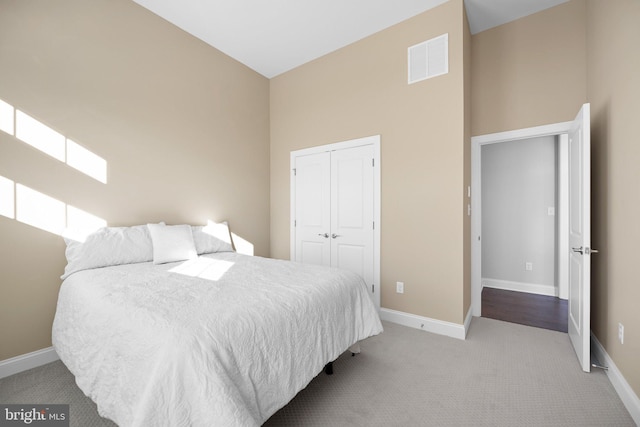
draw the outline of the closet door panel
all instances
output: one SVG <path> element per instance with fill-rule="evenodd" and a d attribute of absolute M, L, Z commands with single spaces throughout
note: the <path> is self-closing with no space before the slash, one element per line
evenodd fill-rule
<path fill-rule="evenodd" d="M 330 152 L 296 157 L 295 213 L 296 223 L 296 261 L 313 264 L 330 265 L 331 261 L 330 250 L 331 214 L 330 216 L 331 200 L 330 193 L 331 189 L 330 182 Z"/>
<path fill-rule="evenodd" d="M 373 282 L 373 210 L 374 206 L 373 195 L 373 147 L 369 145 L 333 151 L 331 157 L 331 265 L 351 270 L 361 275 L 369 285 Z"/>

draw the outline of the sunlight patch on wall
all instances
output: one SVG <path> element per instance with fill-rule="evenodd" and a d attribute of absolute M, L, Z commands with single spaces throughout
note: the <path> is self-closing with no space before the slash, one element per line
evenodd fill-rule
<path fill-rule="evenodd" d="M 107 226 L 106 220 L 91 214 L 31 188 L 0 176 L 0 215 L 13 219 L 45 231 L 79 241 L 84 241 L 88 235 L 100 228 Z"/>
<path fill-rule="evenodd" d="M 103 183 L 107 184 L 107 163 L 104 159 L 69 139 L 67 141 L 66 161 L 68 165 L 89 176 Z"/>
<path fill-rule="evenodd" d="M 107 222 L 103 219 L 70 205 L 67 205 L 66 228 L 63 233 L 63 237 L 69 238 L 81 242 L 85 241 L 87 236 L 99 229 L 107 226 Z"/>
<path fill-rule="evenodd" d="M 15 108 L 4 101 L 0 99 L 0 130 L 12 135 L 36 149 L 68 165 L 90 177 L 105 184 L 107 183 L 107 164 L 106 160 L 85 148 L 29 115 Z"/>
<path fill-rule="evenodd" d="M 15 218 L 15 201 L 14 182 L 4 177 L 0 176 L 0 215 L 13 219 Z"/>
<path fill-rule="evenodd" d="M 203 232 L 232 245 L 237 253 L 253 256 L 254 254 L 254 245 L 250 242 L 234 233 L 229 230 L 228 222 L 224 221 L 219 223 L 211 220 L 207 220 L 207 225 L 203 228 Z"/>
<path fill-rule="evenodd" d="M 250 242 L 234 233 L 230 233 L 232 234 L 233 243 L 236 251 L 241 254 L 253 256 L 254 254 L 254 245 Z"/>
<path fill-rule="evenodd" d="M 16 185 L 16 219 L 21 222 L 52 233 L 60 235 L 63 233 L 66 226 L 66 208 L 65 203 L 18 183 Z"/>
<path fill-rule="evenodd" d="M 0 99 L 0 130 L 12 135 L 14 134 L 14 107 Z"/>
<path fill-rule="evenodd" d="M 16 110 L 16 124 L 15 135 L 17 138 L 48 155 L 62 162 L 65 162 L 65 137 L 37 120 L 19 110 Z"/>
<path fill-rule="evenodd" d="M 203 232 L 210 235 L 231 245 L 232 243 L 228 226 L 228 223 L 226 222 L 217 223 L 211 220 L 207 220 L 207 225 L 203 228 Z"/>

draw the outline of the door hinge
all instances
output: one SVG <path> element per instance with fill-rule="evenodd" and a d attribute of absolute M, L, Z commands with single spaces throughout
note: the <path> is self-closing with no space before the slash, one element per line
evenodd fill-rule
<path fill-rule="evenodd" d="M 373 230 L 375 230 L 375 220 L 373 223 Z"/>
<path fill-rule="evenodd" d="M 372 159 L 372 167 L 375 167 L 375 159 Z"/>
<path fill-rule="evenodd" d="M 372 284 L 372 293 L 375 293 L 375 284 Z"/>
<path fill-rule="evenodd" d="M 297 221 L 295 219 L 294 221 L 294 227 L 298 226 L 297 225 Z"/>
<path fill-rule="evenodd" d="M 297 171 L 296 168 L 293 168 L 294 177 L 295 176 L 297 175 Z"/>

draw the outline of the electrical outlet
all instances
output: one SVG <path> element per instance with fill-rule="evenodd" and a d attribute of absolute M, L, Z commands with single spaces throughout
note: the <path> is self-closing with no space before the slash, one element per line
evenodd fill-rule
<path fill-rule="evenodd" d="M 526 262 L 525 265 L 525 270 L 528 271 L 532 271 L 533 269 L 533 264 L 530 262 Z"/>
<path fill-rule="evenodd" d="M 624 327 L 622 323 L 619 323 L 618 326 L 618 337 L 621 344 L 624 344 Z"/>
<path fill-rule="evenodd" d="M 396 292 L 399 294 L 403 294 L 404 292 L 404 283 L 402 282 L 396 282 Z"/>

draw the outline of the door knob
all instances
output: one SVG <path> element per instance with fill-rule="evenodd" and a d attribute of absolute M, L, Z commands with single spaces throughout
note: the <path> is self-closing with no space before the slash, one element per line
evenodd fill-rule
<path fill-rule="evenodd" d="M 595 249 L 592 249 L 588 247 L 583 248 L 582 246 L 578 248 L 572 248 L 573 251 L 577 253 L 583 254 L 587 254 L 599 253 L 599 251 Z"/>
<path fill-rule="evenodd" d="M 332 233 L 331 237 L 334 239 L 338 237 L 342 237 L 341 236 L 334 233 L 333 235 Z"/>
<path fill-rule="evenodd" d="M 317 235 L 325 238 L 328 238 L 329 237 L 328 233 L 323 233 L 325 234 L 320 233 Z"/>

